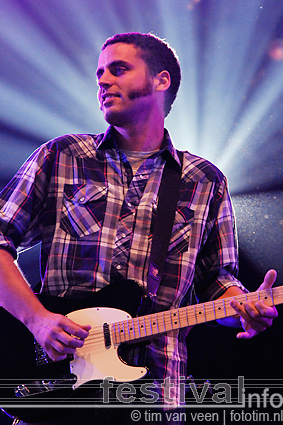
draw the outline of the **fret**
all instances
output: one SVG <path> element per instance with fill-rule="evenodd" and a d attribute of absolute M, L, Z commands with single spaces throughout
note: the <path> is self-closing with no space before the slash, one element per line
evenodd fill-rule
<path fill-rule="evenodd" d="M 273 292 L 272 288 L 270 291 L 270 295 L 272 303 L 272 305 L 274 305 Z"/>
<path fill-rule="evenodd" d="M 223 306 L 225 317 L 227 317 L 226 308 L 225 298 L 224 300 L 223 298 Z"/>
<path fill-rule="evenodd" d="M 267 291 L 265 289 L 264 291 L 260 291 L 259 296 L 259 297 L 258 301 L 263 300 L 267 300 L 265 301 L 269 300 L 269 296 Z"/>
<path fill-rule="evenodd" d="M 171 314 L 170 315 L 171 317 L 172 329 L 176 329 L 180 328 L 180 324 L 178 314 L 178 310 L 171 310 Z"/>
<path fill-rule="evenodd" d="M 129 320 L 127 320 L 125 324 L 126 324 L 125 338 L 128 342 L 130 334 Z"/>
<path fill-rule="evenodd" d="M 136 338 L 135 328 L 134 324 L 134 320 L 132 319 L 130 320 L 129 321 L 129 339 L 132 340 Z"/>
<path fill-rule="evenodd" d="M 146 332 L 145 321 L 144 316 L 140 317 L 139 317 L 140 333 L 141 337 L 145 337 L 146 336 Z M 140 323 L 141 321 L 141 325 Z"/>
<path fill-rule="evenodd" d="M 204 304 L 198 304 L 200 305 L 195 305 L 195 309 L 196 323 L 204 323 L 206 319 L 205 318 L 205 309 Z"/>
<path fill-rule="evenodd" d="M 181 328 L 187 325 L 183 324 L 182 318 L 183 316 L 184 311 L 183 308 L 181 308 L 176 310 L 177 312 L 177 314 L 179 326 Z"/>
<path fill-rule="evenodd" d="M 161 312 L 160 315 L 162 319 L 163 327 L 165 333 L 166 330 L 165 321 L 164 314 L 165 313 Z"/>
<path fill-rule="evenodd" d="M 181 327 L 185 327 L 189 325 L 187 318 L 187 309 L 185 308 L 180 308 L 178 312 L 179 316 L 179 320 L 180 324 Z"/>
<path fill-rule="evenodd" d="M 274 287 L 272 291 L 272 301 L 274 297 L 274 301 L 273 304 L 275 305 L 279 304 L 283 302 L 283 298 L 282 287 Z"/>
<path fill-rule="evenodd" d="M 149 334 L 152 335 L 153 333 L 152 328 L 152 324 L 151 317 L 153 316 L 149 316 L 149 320 L 150 330 Z"/>
<path fill-rule="evenodd" d="M 194 309 L 195 323 L 196 325 L 198 323 L 196 311 L 196 307 L 194 304 L 193 309 Z"/>
<path fill-rule="evenodd" d="M 139 324 L 139 318 L 136 318 L 135 320 L 137 328 L 138 328 L 139 338 L 141 338 L 141 332 Z"/>
<path fill-rule="evenodd" d="M 188 326 L 190 323 L 190 322 L 188 314 L 189 307 L 185 307 L 186 317 Z"/>
<path fill-rule="evenodd" d="M 161 315 L 162 321 L 164 331 L 165 333 L 168 329 L 167 328 L 166 320 L 167 314 L 169 312 L 163 312 L 163 311 L 159 313 Z"/>
<path fill-rule="evenodd" d="M 153 322 L 151 322 L 152 328 L 152 334 L 156 334 L 157 333 L 158 335 L 159 331 L 158 320 L 157 314 L 152 314 L 153 320 Z"/>
<path fill-rule="evenodd" d="M 122 329 L 121 334 L 123 335 L 124 341 L 127 341 L 127 331 L 128 321 L 123 321 L 122 324 Z"/>
<path fill-rule="evenodd" d="M 120 340 L 120 342 L 125 342 L 125 337 L 124 322 L 118 322 L 118 328 Z"/>
<path fill-rule="evenodd" d="M 204 302 L 203 307 L 203 312 L 205 321 L 207 321 L 206 312 L 205 305 L 206 305 Z"/>
<path fill-rule="evenodd" d="M 145 332 L 147 336 L 152 335 L 151 317 L 151 315 L 147 316 L 144 316 L 144 320 Z"/>
<path fill-rule="evenodd" d="M 215 312 L 215 308 L 214 301 L 211 301 L 205 304 L 205 317 L 207 322 L 214 321 L 216 319 Z"/>
<path fill-rule="evenodd" d="M 176 309 L 176 311 L 175 309 L 178 321 L 179 329 L 182 325 L 181 324 L 180 318 L 180 315 L 181 309 Z"/>
<path fill-rule="evenodd" d="M 215 303 L 216 302 L 212 301 L 213 309 L 214 320 L 216 320 L 216 314 L 215 307 Z"/>
<path fill-rule="evenodd" d="M 121 343 L 120 327 L 120 323 L 118 321 L 117 326 L 117 330 L 116 328 L 117 332 L 117 335 L 119 343 Z"/>
<path fill-rule="evenodd" d="M 118 331 L 118 323 L 113 323 L 113 324 L 114 340 L 116 344 L 119 344 L 120 343 L 120 339 L 119 336 L 120 338 Z"/>
<path fill-rule="evenodd" d="M 166 331 L 171 331 L 173 328 L 173 326 L 171 314 L 170 310 L 168 311 L 165 312 L 167 313 L 164 313 L 166 327 Z M 167 317 L 167 321 L 166 323 L 166 319 Z M 168 320 L 169 318 L 169 322 Z"/>
<path fill-rule="evenodd" d="M 225 312 L 225 305 L 222 298 L 218 300 L 214 301 L 214 307 L 216 307 L 215 314 L 215 318 L 216 320 L 221 318 L 225 317 L 226 313 Z"/>
<path fill-rule="evenodd" d="M 276 305 L 276 302 L 274 300 L 274 296 L 273 298 L 275 288 L 273 289 L 263 290 L 259 292 L 260 297 L 259 299 L 267 302 L 269 306 L 273 305 Z"/>
<path fill-rule="evenodd" d="M 194 305 L 151 314 L 144 316 L 134 318 L 111 324 L 111 337 L 114 344 L 118 344 L 129 340 L 133 340 L 143 338 L 177 329 L 227 317 L 235 315 L 235 310 L 230 306 L 230 302 L 233 298 L 242 305 L 246 301 L 257 301 L 262 300 L 268 305 L 275 305 L 283 302 L 283 287 L 276 287 L 271 290 L 264 290 L 257 292 L 244 294 L 231 297 Z"/>
<path fill-rule="evenodd" d="M 112 323 L 110 327 L 111 339 L 112 342 L 115 346 L 118 343 L 116 338 L 115 331 L 115 323 L 113 323 L 113 325 Z"/>

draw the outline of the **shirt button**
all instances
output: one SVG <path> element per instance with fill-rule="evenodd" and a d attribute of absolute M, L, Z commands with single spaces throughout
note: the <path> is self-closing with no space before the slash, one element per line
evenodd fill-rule
<path fill-rule="evenodd" d="M 119 270 L 121 270 L 121 265 L 117 265 L 116 269 Z"/>
<path fill-rule="evenodd" d="M 79 201 L 81 202 L 81 203 L 85 201 L 85 197 L 83 197 L 85 196 L 81 197 Z"/>
<path fill-rule="evenodd" d="M 126 236 L 126 234 L 124 233 L 122 233 L 122 238 L 125 238 Z"/>
<path fill-rule="evenodd" d="M 128 201 L 127 205 L 129 208 L 133 205 L 129 202 Z"/>

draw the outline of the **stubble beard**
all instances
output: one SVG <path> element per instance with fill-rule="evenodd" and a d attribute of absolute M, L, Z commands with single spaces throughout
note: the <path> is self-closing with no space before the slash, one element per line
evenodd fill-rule
<path fill-rule="evenodd" d="M 130 91 L 128 95 L 129 99 L 132 100 L 140 98 L 149 96 L 152 94 L 153 90 L 151 81 L 147 80 L 142 88 L 135 90 Z"/>
<path fill-rule="evenodd" d="M 149 96 L 153 93 L 153 89 L 151 81 L 148 78 L 147 80 L 144 85 L 144 86 L 136 90 L 133 90 L 128 93 L 128 98 L 132 101 L 136 99 L 145 98 Z M 111 125 L 115 126 L 120 127 L 127 124 L 128 122 L 128 117 L 123 115 L 123 113 L 116 112 L 118 113 L 112 112 L 114 113 L 110 113 L 109 117 L 105 116 L 105 120 Z M 133 121 L 133 116 L 131 113 L 131 118 Z M 145 111 L 149 110 L 146 106 Z"/>

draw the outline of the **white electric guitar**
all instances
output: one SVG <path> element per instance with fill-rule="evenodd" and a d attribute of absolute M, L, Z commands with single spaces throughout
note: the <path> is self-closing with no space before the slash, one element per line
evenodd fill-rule
<path fill-rule="evenodd" d="M 0 360 L 2 364 L 0 395 L 0 402 L 6 411 L 13 412 L 15 400 L 23 402 L 41 394 L 49 393 L 61 386 L 69 386 L 72 391 L 91 381 L 102 380 L 106 378 L 118 382 L 129 382 L 138 380 L 146 375 L 147 369 L 143 367 L 130 366 L 121 360 L 118 354 L 118 347 L 123 343 L 133 343 L 152 338 L 156 335 L 235 315 L 235 311 L 230 305 L 230 300 L 235 299 L 241 303 L 250 300 L 255 301 L 262 300 L 266 305 L 271 306 L 283 303 L 283 285 L 272 289 L 249 293 L 233 297 L 220 299 L 213 301 L 132 318 L 127 312 L 117 309 L 105 307 L 97 307 L 85 308 L 71 312 L 66 316 L 80 325 L 88 325 L 92 327 L 83 347 L 77 349 L 72 359 L 67 361 L 67 370 L 63 376 L 52 370 L 44 369 L 48 363 L 54 368 L 58 366 L 57 363 L 62 363 L 66 365 L 66 361 L 61 362 L 52 362 L 42 348 L 37 343 L 36 350 L 36 361 L 32 365 L 30 341 L 34 345 L 32 335 L 15 318 L 10 317 L 16 327 L 21 326 L 17 334 L 9 328 L 8 336 L 13 336 L 13 340 L 18 338 L 18 345 L 23 348 L 11 349 L 7 355 L 8 346 L 5 344 L 5 353 Z M 5 400 L 12 400 L 12 409 L 6 409 L 1 400 L 5 389 Z M 10 314 L 2 309 L 1 315 L 9 315 L 0 318 L 4 324 Z M 3 389 L 5 379 L 9 381 L 9 386 Z M 24 347 L 20 340 L 21 336 L 27 342 Z M 41 367 L 49 376 L 42 376 Z M 11 381 L 11 376 L 16 377 Z M 6 362 L 7 368 L 3 368 Z M 28 346 L 29 352 L 26 352 Z"/>
<path fill-rule="evenodd" d="M 111 376 L 113 381 L 124 382 L 133 381 L 143 377 L 147 372 L 147 368 L 133 367 L 122 362 L 117 354 L 117 349 L 121 343 L 132 342 L 143 339 L 150 339 L 152 336 L 178 329 L 235 315 L 235 311 L 230 305 L 230 301 L 235 298 L 238 302 L 243 303 L 248 300 L 256 301 L 263 300 L 266 305 L 272 306 L 283 302 L 283 287 L 277 287 L 270 290 L 264 290 L 209 302 L 133 318 L 124 311 L 108 308 L 90 308 L 72 312 L 66 316 L 80 324 L 89 324 L 93 327 L 83 347 L 77 349 L 73 359 L 70 363 L 72 373 L 78 377 L 73 389 L 91 380 L 100 380 Z"/>

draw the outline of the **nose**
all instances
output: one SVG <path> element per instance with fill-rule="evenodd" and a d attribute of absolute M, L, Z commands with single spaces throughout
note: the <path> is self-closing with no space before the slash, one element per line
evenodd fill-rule
<path fill-rule="evenodd" d="M 101 73 L 97 79 L 98 86 L 103 89 L 107 88 L 111 86 L 113 82 L 112 81 L 112 77 L 111 79 L 112 74 L 107 70 L 106 70 L 102 73 Z"/>

